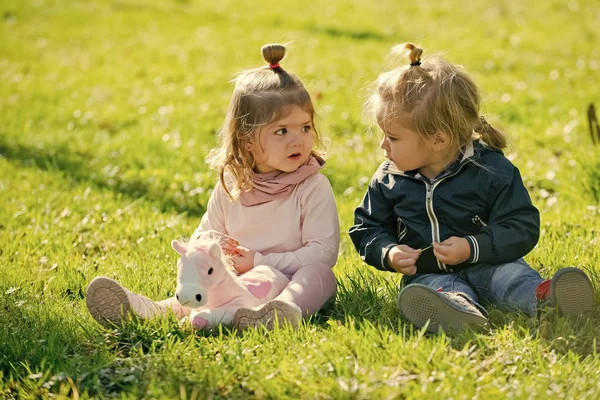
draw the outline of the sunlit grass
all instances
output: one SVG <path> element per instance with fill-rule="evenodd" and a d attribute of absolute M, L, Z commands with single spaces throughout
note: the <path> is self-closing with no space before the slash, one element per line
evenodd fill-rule
<path fill-rule="evenodd" d="M 487 120 L 504 128 L 512 139 L 507 155 L 520 169 L 534 201 L 542 213 L 542 238 L 527 260 L 547 278 L 561 266 L 574 265 L 588 270 L 598 294 L 600 287 L 598 236 L 600 224 L 600 151 L 591 145 L 585 112 L 590 101 L 599 105 L 600 69 L 600 8 L 595 1 L 518 1 L 468 2 L 458 5 L 455 1 L 385 2 L 355 1 L 204 2 L 193 0 L 113 1 L 10 0 L 0 3 L 0 398 L 62 397 L 193 398 L 221 397 L 296 398 L 555 398 L 594 398 L 600 389 L 598 330 L 600 314 L 579 330 L 559 320 L 495 314 L 493 331 L 482 334 L 467 332 L 456 337 L 422 334 L 400 319 L 396 307 L 398 277 L 375 271 L 361 262 L 345 233 L 352 223 L 352 214 L 381 158 L 378 133 L 368 128 L 360 110 L 366 87 L 391 60 L 383 60 L 390 46 L 411 40 L 465 67 L 483 89 Z M 133 290 L 158 300 L 172 295 L 175 287 L 175 255 L 169 241 L 191 234 L 203 213 L 216 176 L 203 162 L 223 118 L 231 91 L 229 80 L 241 69 L 261 66 L 260 46 L 267 42 L 290 42 L 284 66 L 302 77 L 316 102 L 320 129 L 331 138 L 326 173 L 334 187 L 342 226 L 341 256 L 335 270 L 339 283 L 337 302 L 294 332 L 288 330 L 233 332 L 226 329 L 197 333 L 179 327 L 174 318 L 142 323 L 134 320 L 121 330 L 103 330 L 88 316 L 84 296 L 86 285 L 96 275 L 112 276 Z"/>

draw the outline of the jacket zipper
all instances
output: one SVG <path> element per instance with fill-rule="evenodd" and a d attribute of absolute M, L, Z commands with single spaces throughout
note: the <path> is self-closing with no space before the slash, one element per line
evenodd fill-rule
<path fill-rule="evenodd" d="M 440 180 L 432 185 L 424 181 L 426 188 L 426 209 L 429 219 L 431 227 L 432 241 L 435 242 L 440 242 L 439 223 L 433 209 L 433 192 L 435 188 L 442 180 Z M 436 259 L 437 265 L 440 270 L 448 271 L 447 266 L 443 263 Z"/>
<path fill-rule="evenodd" d="M 439 223 L 435 214 L 433 207 L 433 194 L 434 190 L 442 181 L 459 173 L 462 168 L 466 163 L 464 163 L 459 166 L 459 168 L 453 173 L 443 177 L 439 180 L 431 184 L 424 180 L 421 180 L 425 183 L 427 192 L 426 193 L 426 208 L 432 229 L 432 238 L 433 242 L 440 242 Z M 439 269 L 448 272 L 453 272 L 452 268 L 450 268 L 445 264 L 436 259 Z"/>

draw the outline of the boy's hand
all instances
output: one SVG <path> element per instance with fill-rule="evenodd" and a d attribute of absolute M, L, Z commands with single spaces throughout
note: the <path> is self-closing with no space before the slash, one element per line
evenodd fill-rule
<path fill-rule="evenodd" d="M 249 249 L 241 246 L 237 246 L 235 251 L 232 255 L 233 266 L 237 272 L 241 274 L 250 271 L 254 266 L 254 259 L 256 252 Z"/>
<path fill-rule="evenodd" d="M 413 275 L 418 271 L 415 264 L 421 253 L 419 250 L 412 249 L 411 247 L 404 245 L 397 245 L 390 249 L 387 255 L 388 266 L 400 273 L 407 275 Z"/>
<path fill-rule="evenodd" d="M 438 243 L 433 243 L 433 248 L 434 254 L 439 261 L 448 265 L 456 265 L 465 262 L 470 258 L 471 252 L 468 240 L 464 238 L 453 236 L 442 242 Z"/>

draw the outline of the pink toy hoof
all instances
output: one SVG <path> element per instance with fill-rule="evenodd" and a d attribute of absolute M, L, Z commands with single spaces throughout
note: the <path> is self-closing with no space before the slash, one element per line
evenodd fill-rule
<path fill-rule="evenodd" d="M 195 316 L 192 321 L 192 326 L 196 329 L 210 328 L 210 324 L 208 320 L 204 318 L 199 316 Z"/>

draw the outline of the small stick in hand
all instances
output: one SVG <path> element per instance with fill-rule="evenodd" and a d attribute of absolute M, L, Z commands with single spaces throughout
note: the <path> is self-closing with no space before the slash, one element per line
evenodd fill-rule
<path fill-rule="evenodd" d="M 421 253 L 426 250 L 427 250 L 433 246 L 433 244 L 430 245 L 425 248 L 419 250 Z"/>

